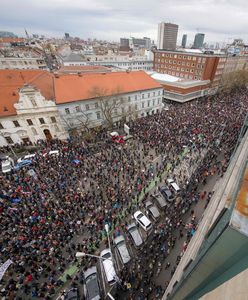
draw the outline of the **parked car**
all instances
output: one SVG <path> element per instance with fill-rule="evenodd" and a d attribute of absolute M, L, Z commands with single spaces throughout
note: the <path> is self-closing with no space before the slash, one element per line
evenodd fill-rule
<path fill-rule="evenodd" d="M 160 215 L 158 208 L 150 201 L 147 201 L 145 204 L 146 209 L 151 216 L 156 222 L 159 219 Z"/>
<path fill-rule="evenodd" d="M 63 299 L 68 300 L 79 300 L 79 292 L 77 288 L 72 288 L 65 293 L 65 298 Z"/>
<path fill-rule="evenodd" d="M 99 285 L 98 277 L 97 273 L 97 269 L 94 265 L 93 267 L 89 268 L 83 273 L 84 279 L 84 292 L 86 299 L 87 300 L 99 300 L 101 299 L 101 295 Z"/>
<path fill-rule="evenodd" d="M 167 202 L 171 203 L 175 198 L 174 196 L 168 187 L 164 186 L 160 188 L 160 191 L 163 196 Z"/>
<path fill-rule="evenodd" d="M 33 154 L 28 154 L 30 155 L 26 155 L 22 157 L 18 158 L 17 162 L 19 163 L 24 160 L 31 160 L 37 155 Z"/>
<path fill-rule="evenodd" d="M 125 240 L 123 235 L 120 235 L 114 239 L 114 243 L 120 255 L 121 259 L 123 263 L 123 264 L 127 264 L 131 259 L 131 258 L 128 251 Z"/>
<path fill-rule="evenodd" d="M 151 196 L 154 198 L 161 209 L 165 209 L 168 205 L 168 204 L 165 200 L 161 193 L 157 193 L 157 194 Z"/>
<path fill-rule="evenodd" d="M 152 230 L 152 224 L 150 220 L 140 211 L 136 211 L 134 214 L 134 217 L 136 221 L 146 232 L 150 230 L 151 228 Z"/>
<path fill-rule="evenodd" d="M 100 252 L 100 257 L 102 257 L 101 262 L 103 266 L 106 278 L 109 285 L 113 285 L 116 281 L 116 276 L 117 276 L 115 271 L 114 266 L 112 259 L 111 253 L 109 248 L 108 248 Z"/>
<path fill-rule="evenodd" d="M 1 168 L 3 173 L 7 173 L 12 171 L 10 170 L 12 170 L 14 165 L 14 161 L 11 157 L 7 156 L 2 156 L 1 159 Z"/>
<path fill-rule="evenodd" d="M 14 170 L 18 171 L 19 170 L 24 167 L 29 166 L 33 163 L 32 162 L 31 160 L 22 160 L 22 161 L 14 166 Z"/>
<path fill-rule="evenodd" d="M 143 243 L 143 241 L 138 229 L 135 223 L 132 223 L 126 227 L 129 234 L 130 235 L 133 242 L 136 247 L 140 247 Z"/>
<path fill-rule="evenodd" d="M 175 193 L 180 193 L 181 190 L 180 189 L 176 182 L 172 179 L 170 178 L 171 179 L 167 179 L 167 181 L 172 188 Z"/>

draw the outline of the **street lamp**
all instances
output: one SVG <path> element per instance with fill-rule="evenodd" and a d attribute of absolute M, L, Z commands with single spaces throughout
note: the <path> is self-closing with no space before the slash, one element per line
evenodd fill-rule
<path fill-rule="evenodd" d="M 110 241 L 109 234 L 109 225 L 107 224 L 105 224 L 105 230 L 107 234 L 108 243 L 111 255 L 111 259 L 112 258 L 112 254 Z"/>
<path fill-rule="evenodd" d="M 86 253 L 82 252 L 77 252 L 76 254 L 76 258 L 81 258 L 87 256 L 96 258 L 104 260 L 112 260 L 112 256 L 111 258 L 106 258 L 99 256 Z"/>

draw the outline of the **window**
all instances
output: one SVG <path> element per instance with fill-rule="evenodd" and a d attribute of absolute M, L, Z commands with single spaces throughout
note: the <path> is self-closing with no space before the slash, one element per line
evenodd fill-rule
<path fill-rule="evenodd" d="M 148 93 L 148 99 L 150 97 L 150 93 Z"/>
<path fill-rule="evenodd" d="M 142 94 L 142 99 L 144 99 L 144 94 Z"/>
<path fill-rule="evenodd" d="M 135 110 L 138 110 L 138 106 L 139 105 L 135 104 Z"/>
<path fill-rule="evenodd" d="M 38 134 L 35 128 L 31 128 L 33 133 L 33 135 L 37 135 Z"/>
<path fill-rule="evenodd" d="M 5 138 L 8 144 L 13 144 L 13 141 L 11 137 L 10 136 L 6 136 Z"/>
<path fill-rule="evenodd" d="M 150 100 L 148 100 L 147 105 L 147 107 L 150 107 Z"/>
<path fill-rule="evenodd" d="M 160 95 L 160 91 L 158 91 L 158 95 Z"/>
<path fill-rule="evenodd" d="M 96 112 L 97 118 L 97 119 L 101 119 L 101 115 L 100 112 Z"/>
<path fill-rule="evenodd" d="M 16 120 L 14 121 L 13 122 L 15 126 L 16 127 L 20 127 L 20 125 L 18 121 Z"/>
<path fill-rule="evenodd" d="M 123 106 L 121 109 L 122 110 L 122 114 L 126 113 L 125 112 L 125 110 Z"/>
<path fill-rule="evenodd" d="M 0 123 L 0 129 L 4 129 L 3 125 Z"/>
<path fill-rule="evenodd" d="M 153 92 L 153 98 L 155 96 L 155 92 Z"/>
<path fill-rule="evenodd" d="M 128 102 L 132 101 L 131 100 L 131 97 L 129 95 L 128 97 Z"/>
<path fill-rule="evenodd" d="M 98 108 L 99 106 L 97 101 L 95 104 L 95 108 Z"/>
<path fill-rule="evenodd" d="M 33 125 L 33 123 L 31 119 L 27 119 L 26 122 L 27 120 L 28 125 L 31 125 L 29 126 Z"/>
<path fill-rule="evenodd" d="M 135 95 L 135 100 L 137 100 L 137 95 Z"/>
<path fill-rule="evenodd" d="M 153 99 L 153 106 L 155 106 L 155 99 Z"/>
<path fill-rule="evenodd" d="M 65 112 L 66 114 L 70 114 L 70 112 L 69 108 L 65 108 Z"/>
<path fill-rule="evenodd" d="M 144 108 L 144 102 L 142 102 L 142 108 Z"/>
<path fill-rule="evenodd" d="M 39 118 L 40 124 L 45 124 L 44 118 Z"/>
<path fill-rule="evenodd" d="M 76 112 L 80 112 L 81 111 L 80 106 L 76 106 L 75 108 Z"/>
<path fill-rule="evenodd" d="M 89 104 L 86 104 L 85 107 L 86 110 L 89 110 Z"/>
<path fill-rule="evenodd" d="M 160 98 L 157 99 L 157 103 L 159 106 L 160 102 Z"/>
<path fill-rule="evenodd" d="M 115 107 L 114 111 L 114 115 L 117 115 L 118 113 L 118 111 Z"/>
<path fill-rule="evenodd" d="M 53 115 L 51 118 L 52 123 L 56 123 L 56 119 Z"/>

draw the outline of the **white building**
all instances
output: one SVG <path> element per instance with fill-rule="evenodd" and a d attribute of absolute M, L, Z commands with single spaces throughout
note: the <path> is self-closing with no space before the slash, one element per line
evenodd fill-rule
<path fill-rule="evenodd" d="M 107 126 L 121 120 L 126 120 L 157 113 L 163 108 L 162 102 L 163 90 L 162 86 L 143 71 L 88 74 L 53 74 L 46 71 L 32 70 L 0 70 L 0 146 L 16 143 L 21 143 L 30 141 L 34 143 L 40 140 L 49 140 L 53 138 L 66 139 L 70 133 L 84 131 L 90 128 L 102 125 Z"/>
<path fill-rule="evenodd" d="M 162 108 L 162 100 L 163 90 L 162 86 L 155 81 L 143 71 L 133 72 L 118 72 L 102 74 L 57 75 L 54 82 L 56 101 L 60 114 L 65 126 L 69 130 L 79 129 L 82 130 L 86 127 L 94 127 L 107 124 L 110 117 L 114 123 L 122 119 L 136 118 L 159 112 Z"/>
<path fill-rule="evenodd" d="M 0 57 L 0 69 L 38 69 L 47 70 L 48 68 L 45 61 L 42 57 Z"/>
<path fill-rule="evenodd" d="M 28 142 L 30 141 L 34 143 L 40 139 L 44 140 L 54 138 L 65 139 L 69 136 L 65 131 L 59 115 L 57 107 L 52 95 L 52 91 L 51 87 L 52 79 L 50 73 L 42 71 L 29 71 L 5 70 L 0 72 L 0 142 L 0 146 L 16 143 Z"/>

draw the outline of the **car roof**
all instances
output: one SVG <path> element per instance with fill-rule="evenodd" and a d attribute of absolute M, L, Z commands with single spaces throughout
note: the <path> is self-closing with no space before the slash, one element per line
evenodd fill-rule
<path fill-rule="evenodd" d="M 134 222 L 130 224 L 129 223 L 126 227 L 128 231 L 129 230 L 134 227 L 137 227 L 135 223 Z"/>
<path fill-rule="evenodd" d="M 168 181 L 166 182 L 171 183 L 175 181 L 171 178 L 170 178 L 166 180 Z"/>
<path fill-rule="evenodd" d="M 156 206 L 153 206 L 149 208 L 153 215 L 156 217 L 160 216 L 160 214 Z"/>
<path fill-rule="evenodd" d="M 136 217 L 140 214 L 144 215 L 141 211 L 137 211 L 134 213 L 134 217 Z"/>
<path fill-rule="evenodd" d="M 97 271 L 96 266 L 94 266 L 92 267 L 87 269 L 84 273 L 84 277 L 86 278 L 91 275 L 97 273 Z"/>
<path fill-rule="evenodd" d="M 127 226 L 128 231 L 129 230 L 133 228 L 134 228 L 134 231 L 130 232 L 131 235 L 134 241 L 135 245 L 140 246 L 143 242 L 143 241 L 137 227 L 135 223 L 133 223 Z"/>
<path fill-rule="evenodd" d="M 105 248 L 107 249 L 102 250 L 100 254 L 101 257 L 108 253 L 112 254 L 111 253 L 111 252 L 109 248 Z"/>
<path fill-rule="evenodd" d="M 142 223 L 146 226 L 150 225 L 151 223 L 149 219 L 143 214 L 143 215 L 140 219 Z"/>
<path fill-rule="evenodd" d="M 86 285 L 88 297 L 87 299 L 94 300 L 92 299 L 96 300 L 100 299 L 100 292 L 97 278 L 97 270 L 95 266 L 93 266 L 85 271 L 84 274 L 85 279 L 86 279 L 93 275 L 96 275 L 96 276 L 86 282 Z"/>
<path fill-rule="evenodd" d="M 119 236 L 114 239 L 114 242 L 116 245 L 120 242 L 125 241 L 124 236 L 122 235 Z"/>
<path fill-rule="evenodd" d="M 152 205 L 153 207 L 153 204 L 150 200 L 145 203 L 146 207 L 151 206 Z"/>

